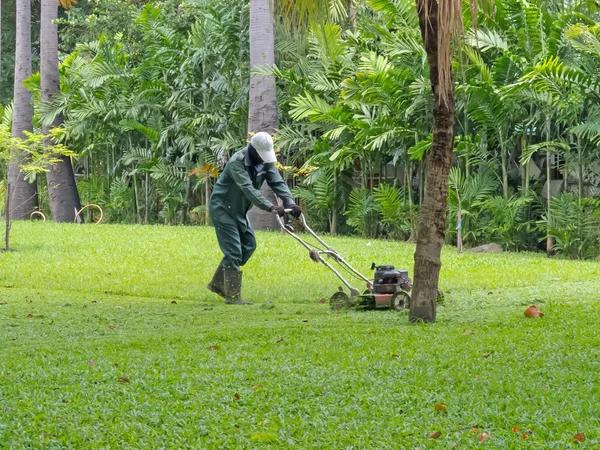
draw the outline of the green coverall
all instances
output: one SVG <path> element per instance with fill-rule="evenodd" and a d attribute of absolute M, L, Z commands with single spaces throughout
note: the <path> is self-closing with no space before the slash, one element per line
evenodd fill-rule
<path fill-rule="evenodd" d="M 248 211 L 253 205 L 267 211 L 274 205 L 259 192 L 261 187 L 265 180 L 277 196 L 281 198 L 285 207 L 294 203 L 291 193 L 287 185 L 280 175 L 274 163 L 265 163 L 259 166 L 259 172 L 252 163 L 247 148 L 233 155 L 226 165 L 215 186 L 209 204 L 209 213 L 214 224 L 219 245 L 224 255 L 221 264 L 225 269 L 237 269 L 246 264 L 256 248 L 255 234 L 247 217 Z"/>

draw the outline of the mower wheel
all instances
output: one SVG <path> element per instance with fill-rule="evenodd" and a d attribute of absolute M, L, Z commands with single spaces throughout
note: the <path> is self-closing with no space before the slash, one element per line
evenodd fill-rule
<path fill-rule="evenodd" d="M 331 296 L 330 301 L 330 305 L 331 309 L 337 311 L 349 308 L 351 303 L 349 297 L 344 291 L 339 291 Z"/>
<path fill-rule="evenodd" d="M 403 291 L 398 291 L 393 294 L 390 300 L 390 307 L 391 309 L 399 312 L 410 308 L 411 298 L 407 292 Z"/>

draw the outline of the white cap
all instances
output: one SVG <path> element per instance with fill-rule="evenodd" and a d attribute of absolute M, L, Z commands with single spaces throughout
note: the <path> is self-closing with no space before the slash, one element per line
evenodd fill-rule
<path fill-rule="evenodd" d="M 259 132 L 254 135 L 251 140 L 251 145 L 257 152 L 265 164 L 266 163 L 273 163 L 277 161 L 276 155 L 274 149 L 273 140 L 269 133 L 263 132 Z"/>

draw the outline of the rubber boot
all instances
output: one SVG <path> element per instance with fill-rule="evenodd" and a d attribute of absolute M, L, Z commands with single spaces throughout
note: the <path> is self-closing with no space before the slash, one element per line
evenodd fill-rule
<path fill-rule="evenodd" d="M 224 283 L 226 298 L 225 303 L 228 304 L 250 305 L 253 303 L 244 301 L 241 297 L 242 279 L 242 271 L 235 269 L 223 269 L 224 273 Z"/>
<path fill-rule="evenodd" d="M 221 263 L 216 270 L 214 274 L 212 279 L 207 286 L 209 290 L 223 298 L 227 298 L 224 287 L 224 270 Z"/>

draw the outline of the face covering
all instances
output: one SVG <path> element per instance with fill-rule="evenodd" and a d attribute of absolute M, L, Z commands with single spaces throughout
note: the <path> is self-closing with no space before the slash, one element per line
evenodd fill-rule
<path fill-rule="evenodd" d="M 248 146 L 248 151 L 250 158 L 251 161 L 257 172 L 260 172 L 263 168 L 264 164 L 263 161 L 258 153 L 250 143 Z"/>

